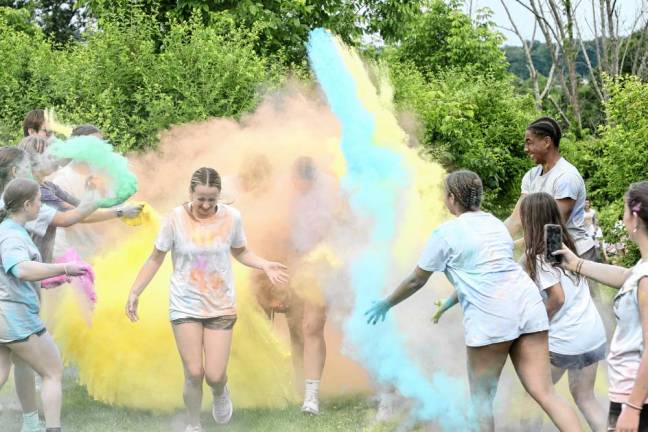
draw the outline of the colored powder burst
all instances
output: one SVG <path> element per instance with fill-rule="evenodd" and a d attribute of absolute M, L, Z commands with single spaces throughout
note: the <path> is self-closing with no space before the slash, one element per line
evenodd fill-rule
<path fill-rule="evenodd" d="M 124 202 L 139 190 L 136 176 L 129 169 L 127 159 L 113 151 L 113 147 L 102 139 L 92 136 L 80 136 L 64 141 L 57 141 L 48 149 L 53 155 L 60 158 L 68 158 L 86 163 L 93 169 L 107 174 L 113 181 L 114 197 L 100 199 L 97 203 L 99 207 L 105 208 L 115 206 Z"/>
<path fill-rule="evenodd" d="M 66 296 L 53 319 L 52 329 L 66 362 L 74 364 L 79 368 L 79 379 L 93 398 L 108 403 L 136 408 L 166 411 L 182 407 L 183 371 L 168 319 L 168 285 L 172 269 L 170 259 L 166 260 L 140 299 L 139 309 L 140 321 L 132 324 L 125 316 L 124 307 L 130 287 L 137 272 L 150 253 L 159 229 L 160 218 L 148 204 L 144 210 L 140 226 L 133 228 L 134 232 L 111 250 L 93 261 L 96 278 L 96 289 L 101 301 L 97 303 L 91 326 L 87 326 L 73 296 Z M 257 306 L 248 284 L 248 273 L 239 266 L 234 266 L 238 320 L 235 326 L 228 375 L 234 403 L 236 407 L 281 407 L 297 399 L 292 382 L 292 372 L 287 349 L 278 340 L 272 332 L 271 325 Z M 210 398 L 204 397 L 205 404 L 210 403 Z"/>
<path fill-rule="evenodd" d="M 311 33 L 308 48 L 310 63 L 334 113 L 342 125 L 342 147 L 348 171 L 342 180 L 351 197 L 351 205 L 356 215 L 370 221 L 370 239 L 351 265 L 351 283 L 355 298 L 354 310 L 345 325 L 345 333 L 353 354 L 381 383 L 394 385 L 402 395 L 417 401 L 416 415 L 419 419 L 436 421 L 447 430 L 469 430 L 462 382 L 438 371 L 430 378 L 410 358 L 392 320 L 377 328 L 366 325 L 363 313 L 371 304 L 371 300 L 380 297 L 388 279 L 388 272 L 394 260 L 393 249 L 396 243 L 397 226 L 402 200 L 408 189 L 416 187 L 416 180 L 411 177 L 407 157 L 393 147 L 401 142 L 388 143 L 399 138 L 397 133 L 387 133 L 396 126 L 393 121 L 390 129 L 383 121 L 386 106 L 380 106 L 380 100 L 357 56 L 345 47 L 326 30 L 318 29 Z"/>

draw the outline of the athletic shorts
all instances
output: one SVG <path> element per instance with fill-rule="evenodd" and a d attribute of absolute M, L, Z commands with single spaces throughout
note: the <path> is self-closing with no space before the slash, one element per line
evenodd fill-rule
<path fill-rule="evenodd" d="M 215 330 L 232 330 L 237 319 L 237 315 L 226 315 L 224 316 L 215 317 L 209 318 L 195 318 L 191 317 L 183 318 L 176 319 L 171 321 L 172 325 L 177 325 L 185 323 L 198 323 L 202 324 L 204 328 Z"/>
<path fill-rule="evenodd" d="M 605 359 L 608 344 L 604 343 L 601 346 L 593 350 L 582 354 L 572 355 L 568 355 L 549 352 L 550 362 L 553 366 L 563 369 L 582 369 Z"/>
<path fill-rule="evenodd" d="M 34 332 L 28 336 L 20 339 L 7 342 L 4 344 L 9 344 L 26 342 L 31 336 L 35 335 L 40 337 L 41 336 L 47 331 L 45 327 L 42 328 Z"/>
<path fill-rule="evenodd" d="M 609 412 L 608 419 L 608 424 L 607 431 L 614 431 L 619 417 L 620 417 L 622 409 L 622 404 L 615 402 L 610 402 Z M 640 414 L 638 432 L 648 432 L 648 409 L 645 404 Z M 628 407 L 627 407 L 624 409 L 633 409 Z"/>

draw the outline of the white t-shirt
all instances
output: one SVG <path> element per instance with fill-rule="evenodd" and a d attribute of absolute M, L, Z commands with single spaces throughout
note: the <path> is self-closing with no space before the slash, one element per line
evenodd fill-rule
<path fill-rule="evenodd" d="M 548 319 L 542 299 L 536 286 L 519 264 L 513 260 L 513 241 L 505 225 L 490 213 L 480 212 L 465 212 L 455 219 L 441 225 L 433 231 L 417 265 L 423 270 L 443 272 L 456 289 L 464 315 L 464 328 L 466 345 L 475 347 L 517 339 L 520 335 L 548 329 Z"/>
<path fill-rule="evenodd" d="M 95 224 L 90 224 L 79 223 L 58 230 L 53 253 L 54 257 L 64 255 L 68 249 L 73 248 L 84 258 L 88 260 L 97 253 L 100 246 L 110 243 L 111 230 L 105 228 Z M 86 189 L 86 180 L 90 172 L 84 173 L 83 170 L 89 170 L 81 163 L 72 162 L 67 165 L 50 176 L 49 180 L 74 197 L 81 199 L 87 194 Z"/>
<path fill-rule="evenodd" d="M 236 314 L 235 298 L 230 249 L 244 247 L 246 243 L 240 213 L 232 207 L 218 203 L 217 213 L 212 217 L 204 220 L 194 218 L 184 206 L 174 208 L 162 226 L 155 243 L 157 249 L 164 252 L 172 251 L 173 271 L 171 278 L 170 299 L 170 320 L 185 318 L 210 318 Z"/>
<path fill-rule="evenodd" d="M 578 254 L 581 255 L 594 247 L 594 243 L 584 227 L 584 211 L 586 195 L 585 185 L 582 177 L 576 168 L 566 160 L 561 157 L 551 170 L 543 174 L 543 165 L 538 165 L 527 172 L 522 181 L 522 194 L 529 194 L 539 192 L 544 192 L 553 196 L 555 200 L 569 198 L 575 201 L 572 211 L 566 225 L 570 235 L 574 241 Z"/>
<path fill-rule="evenodd" d="M 626 402 L 634 386 L 644 349 L 644 338 L 638 302 L 638 289 L 640 281 L 648 275 L 648 262 L 641 260 L 632 269 L 631 273 L 615 297 L 613 306 L 615 315 L 617 319 L 617 325 L 610 346 L 608 357 L 608 389 L 610 401 L 620 403 Z"/>
<path fill-rule="evenodd" d="M 538 256 L 536 272 L 536 284 L 546 298 L 545 290 L 559 283 L 564 291 L 565 300 L 563 305 L 550 321 L 549 334 L 549 351 L 564 355 L 580 355 L 594 350 L 606 343 L 606 335 L 602 320 L 591 297 L 587 280 L 583 277 L 578 278 L 574 275 L 568 275 L 559 268 L 550 265 L 542 258 Z"/>

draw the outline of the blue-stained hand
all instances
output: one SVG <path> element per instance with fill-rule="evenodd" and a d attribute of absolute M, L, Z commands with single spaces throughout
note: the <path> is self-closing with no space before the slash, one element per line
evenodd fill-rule
<path fill-rule="evenodd" d="M 384 321 L 387 313 L 392 306 L 385 300 L 379 300 L 381 301 L 374 302 L 373 306 L 366 311 L 364 315 L 367 317 L 367 324 L 375 325 L 379 321 Z"/>

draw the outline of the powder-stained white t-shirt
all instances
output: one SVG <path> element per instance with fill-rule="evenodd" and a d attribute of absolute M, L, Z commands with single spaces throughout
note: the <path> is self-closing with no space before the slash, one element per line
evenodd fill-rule
<path fill-rule="evenodd" d="M 433 231 L 417 265 L 423 270 L 443 272 L 456 289 L 464 315 L 464 328 L 466 345 L 475 347 L 517 339 L 522 334 L 548 330 L 548 320 L 545 307 L 537 287 L 518 263 L 513 260 L 513 241 L 505 225 L 492 214 L 481 212 L 465 212 L 455 219 L 441 225 Z"/>
<path fill-rule="evenodd" d="M 240 213 L 232 207 L 219 203 L 216 214 L 208 219 L 197 219 L 190 214 L 188 206 L 180 206 L 173 209 L 165 221 L 155 242 L 155 247 L 159 250 L 165 252 L 171 251 L 173 263 L 170 292 L 170 320 L 184 318 L 209 318 L 236 314 L 235 298 L 230 249 L 244 247 L 246 243 Z"/>
<path fill-rule="evenodd" d="M 527 172 L 522 181 L 522 194 L 529 194 L 539 192 L 544 192 L 553 196 L 555 200 L 569 198 L 575 201 L 572 211 L 566 225 L 568 231 L 574 242 L 579 256 L 594 247 L 594 243 L 584 227 L 584 212 L 586 196 L 586 191 L 583 179 L 576 167 L 561 157 L 555 165 L 548 172 L 543 174 L 543 165 L 538 165 Z"/>
<path fill-rule="evenodd" d="M 614 312 L 617 319 L 617 325 L 610 346 L 608 357 L 608 389 L 610 401 L 620 403 L 626 402 L 634 386 L 644 349 L 644 338 L 638 300 L 638 290 L 640 281 L 648 276 L 648 262 L 641 260 L 632 269 L 631 273 L 615 297 L 614 302 Z"/>
<path fill-rule="evenodd" d="M 565 296 L 564 304 L 551 320 L 549 330 L 549 350 L 554 353 L 566 355 L 579 355 L 595 350 L 606 342 L 605 329 L 601 318 L 591 297 L 588 284 L 586 278 L 567 273 L 557 267 L 552 266 L 542 258 L 538 256 L 536 271 L 536 283 L 544 296 L 546 296 L 545 290 L 560 283 Z"/>

